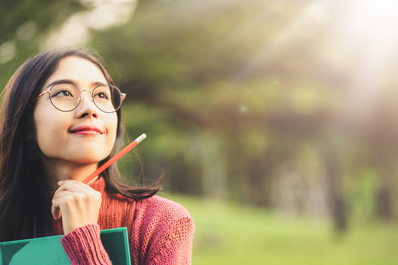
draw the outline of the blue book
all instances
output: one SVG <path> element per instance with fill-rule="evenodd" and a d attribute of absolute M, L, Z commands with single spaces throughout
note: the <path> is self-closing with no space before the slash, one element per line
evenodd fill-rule
<path fill-rule="evenodd" d="M 0 265 L 20 265 L 24 264 L 35 265 L 63 265 L 70 264 L 70 262 L 62 247 L 61 242 L 62 235 L 57 236 L 53 236 L 33 239 L 19 240 L 0 243 Z M 131 265 L 129 245 L 126 227 L 111 229 L 101 230 L 101 241 L 113 264 L 118 265 Z"/>

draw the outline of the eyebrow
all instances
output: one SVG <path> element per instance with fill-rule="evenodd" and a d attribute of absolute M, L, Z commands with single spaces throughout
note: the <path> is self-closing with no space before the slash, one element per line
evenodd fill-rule
<path fill-rule="evenodd" d="M 76 81 L 75 81 L 71 79 L 61 79 L 53 82 L 46 86 L 46 89 L 52 86 L 59 84 L 70 84 L 75 86 L 78 87 Z M 93 87 L 102 86 L 100 85 L 108 86 L 108 84 L 105 84 L 101 82 L 96 81 L 98 82 L 93 82 L 89 85 Z"/>

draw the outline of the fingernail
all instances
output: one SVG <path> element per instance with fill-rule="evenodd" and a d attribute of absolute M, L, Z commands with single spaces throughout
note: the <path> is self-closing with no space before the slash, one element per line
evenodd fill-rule
<path fill-rule="evenodd" d="M 62 185 L 64 182 L 65 181 L 60 181 L 59 180 L 58 185 Z"/>

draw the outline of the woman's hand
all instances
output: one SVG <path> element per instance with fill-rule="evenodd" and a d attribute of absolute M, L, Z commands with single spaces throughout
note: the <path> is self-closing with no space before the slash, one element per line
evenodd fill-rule
<path fill-rule="evenodd" d="M 79 227 L 92 223 L 97 223 L 98 219 L 99 211 L 101 204 L 101 193 L 92 189 L 90 186 L 78 181 L 67 180 L 58 182 L 59 187 L 54 194 L 52 205 L 52 214 L 55 220 L 59 219 L 62 213 L 62 219 L 64 234 L 68 233 Z"/>

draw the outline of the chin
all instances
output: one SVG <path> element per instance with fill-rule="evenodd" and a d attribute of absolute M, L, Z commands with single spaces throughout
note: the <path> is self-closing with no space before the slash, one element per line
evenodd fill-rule
<path fill-rule="evenodd" d="M 108 156 L 79 156 L 79 158 L 73 158 L 73 162 L 79 163 L 86 164 L 98 163 L 107 157 Z"/>
<path fill-rule="evenodd" d="M 98 160 L 88 159 L 83 160 L 85 159 L 82 159 L 78 160 L 72 160 L 71 162 L 77 163 L 80 164 L 89 164 L 100 163 L 98 162 L 102 161 L 102 159 Z"/>
<path fill-rule="evenodd" d="M 91 153 L 93 152 L 76 152 L 76 153 L 69 155 L 63 157 L 62 160 L 76 163 L 87 164 L 98 163 L 104 159 L 109 155 L 109 153 L 99 152 Z"/>

